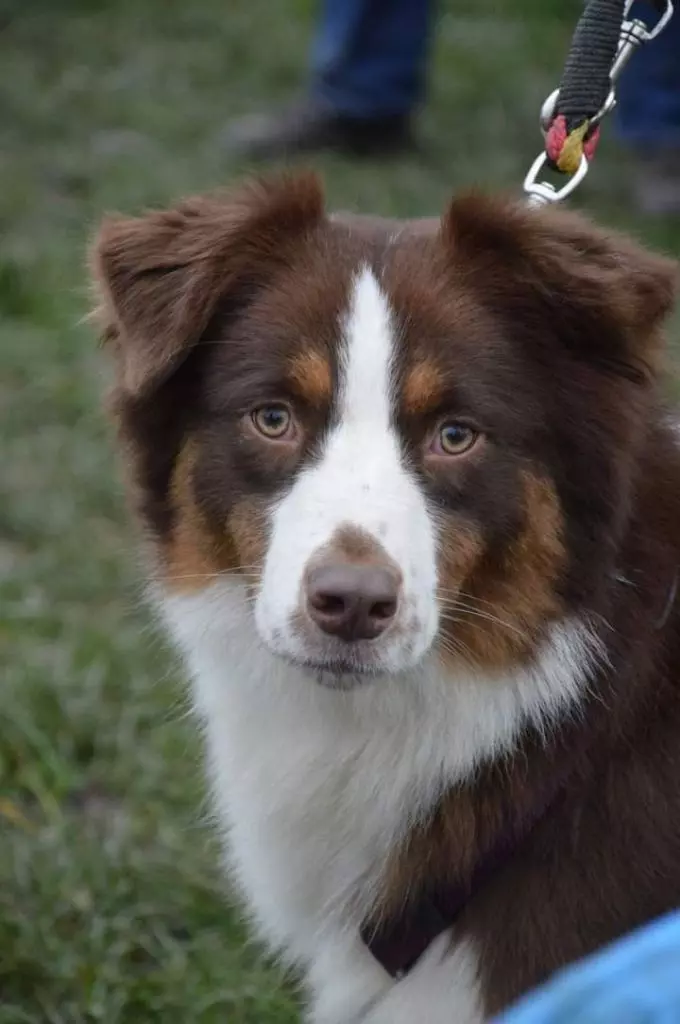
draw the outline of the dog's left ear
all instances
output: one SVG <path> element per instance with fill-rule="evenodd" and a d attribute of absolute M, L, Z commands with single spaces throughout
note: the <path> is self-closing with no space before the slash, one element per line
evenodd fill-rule
<path fill-rule="evenodd" d="M 99 301 L 94 317 L 99 320 L 105 339 L 113 346 L 119 373 L 119 384 L 125 393 L 137 397 L 150 394 L 161 382 L 174 373 L 204 333 L 220 301 L 257 287 L 278 267 L 288 265 L 291 246 L 301 234 L 312 229 L 323 217 L 324 200 L 321 188 L 314 175 L 300 174 L 250 183 L 231 193 L 187 199 L 172 209 L 152 212 L 138 218 L 110 217 L 103 222 L 91 252 L 91 270 Z"/>
<path fill-rule="evenodd" d="M 556 332 L 575 355 L 614 365 L 652 363 L 660 342 L 658 327 L 673 307 L 678 279 L 678 266 L 673 260 L 651 253 L 621 234 L 600 229 L 578 214 L 552 208 L 530 209 L 522 204 L 473 195 L 454 200 L 442 222 L 442 236 L 460 274 L 483 291 L 484 301 L 497 302 L 499 308 L 530 321 L 539 307 L 552 321 Z"/>

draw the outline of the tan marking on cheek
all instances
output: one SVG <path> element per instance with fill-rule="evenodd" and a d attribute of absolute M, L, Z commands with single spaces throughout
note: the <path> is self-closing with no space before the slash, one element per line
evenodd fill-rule
<path fill-rule="evenodd" d="M 440 372 L 435 364 L 427 360 L 419 363 L 410 370 L 405 383 L 403 393 L 404 408 L 407 413 L 413 415 L 421 414 L 432 408 L 437 402 L 441 393 L 442 385 L 442 380 Z"/>
<path fill-rule="evenodd" d="M 163 549 L 163 566 L 166 584 L 174 591 L 183 593 L 199 591 L 210 585 L 213 574 L 217 571 L 212 551 L 212 541 L 193 494 L 192 481 L 196 456 L 195 444 L 190 440 L 185 444 L 178 457 L 171 484 L 171 499 L 174 515 L 174 522 L 171 534 Z"/>
<path fill-rule="evenodd" d="M 264 519 L 263 512 L 254 501 L 244 500 L 234 506 L 229 515 L 223 532 L 211 529 L 196 501 L 193 488 L 193 476 L 196 459 L 195 445 L 189 440 L 178 458 L 171 485 L 171 495 L 175 519 L 171 535 L 162 552 L 162 569 L 167 587 L 177 593 L 192 593 L 209 587 L 219 574 L 240 573 L 251 584 L 258 574 L 265 552 Z"/>
<path fill-rule="evenodd" d="M 331 368 L 327 360 L 319 353 L 313 350 L 306 350 L 295 356 L 290 365 L 289 373 L 290 379 L 301 395 L 305 399 L 315 408 L 321 408 L 330 402 L 332 395 L 332 377 Z"/>
<path fill-rule="evenodd" d="M 484 551 L 482 536 L 475 526 L 455 515 L 447 515 L 443 527 L 438 562 L 439 596 L 442 603 L 457 596 L 464 580 L 469 577 Z"/>
<path fill-rule="evenodd" d="M 493 562 L 480 551 L 471 572 L 462 576 L 459 566 L 442 565 L 442 572 L 460 592 L 460 600 L 469 604 L 469 614 L 461 610 L 455 622 L 443 619 L 441 642 L 442 653 L 447 658 L 458 648 L 462 657 L 470 658 L 488 668 L 503 668 L 528 656 L 534 646 L 540 627 L 557 616 L 561 610 L 555 584 L 565 560 L 565 551 L 562 539 L 562 517 L 558 499 L 551 483 L 526 471 L 522 477 L 526 518 L 524 529 L 500 562 Z"/>
<path fill-rule="evenodd" d="M 456 658 L 461 652 L 465 653 L 458 636 L 461 613 L 458 607 L 464 582 L 469 578 L 484 551 L 483 541 L 480 532 L 470 523 L 452 514 L 444 516 L 441 528 L 441 537 L 437 563 L 437 574 L 438 578 L 437 597 L 441 622 L 439 640 L 439 646 L 444 657 Z"/>
<path fill-rule="evenodd" d="M 239 569 L 249 580 L 259 576 L 265 559 L 267 543 L 266 513 L 263 504 L 254 499 L 243 499 L 233 507 L 227 521 L 228 533 L 236 555 Z"/>

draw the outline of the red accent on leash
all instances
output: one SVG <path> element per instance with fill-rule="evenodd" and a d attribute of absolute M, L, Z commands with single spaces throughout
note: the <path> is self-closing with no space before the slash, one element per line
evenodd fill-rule
<path fill-rule="evenodd" d="M 546 134 L 545 145 L 547 155 L 555 166 L 559 167 L 564 148 L 571 137 L 567 130 L 565 115 L 560 115 L 555 118 Z M 600 130 L 599 125 L 582 144 L 582 150 L 588 161 L 592 160 L 599 140 Z"/>

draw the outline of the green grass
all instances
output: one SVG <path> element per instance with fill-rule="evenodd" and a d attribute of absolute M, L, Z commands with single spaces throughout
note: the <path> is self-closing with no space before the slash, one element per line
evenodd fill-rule
<path fill-rule="evenodd" d="M 141 600 L 140 578 L 99 396 L 105 374 L 93 336 L 79 321 L 88 306 L 83 252 L 92 229 L 105 209 L 134 210 L 231 179 L 243 169 L 231 165 L 220 139 L 228 117 L 280 101 L 300 85 L 315 6 L 310 0 L 61 0 L 0 2 L 0 649 L 0 1024 L 57 1022 L 282 1024 L 297 1019 L 294 996 L 247 938 L 221 881 L 202 782 L 199 745 L 187 711 L 181 672 L 156 635 Z M 429 102 L 422 117 L 423 153 L 391 164 L 319 158 L 333 205 L 405 215 L 437 211 L 453 189 L 470 183 L 514 189 L 538 148 L 537 108 L 559 76 L 560 61 L 578 4 L 555 0 L 450 0 L 442 6 Z M 577 201 L 671 250 L 680 253 L 680 224 L 636 222 L 625 214 L 625 160 L 609 138 Z"/>

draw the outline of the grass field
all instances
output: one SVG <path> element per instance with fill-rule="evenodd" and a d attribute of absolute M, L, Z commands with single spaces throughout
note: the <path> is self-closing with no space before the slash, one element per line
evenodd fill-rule
<path fill-rule="evenodd" d="M 217 850 L 208 825 L 198 743 L 186 709 L 181 673 L 157 636 L 140 601 L 139 577 L 105 423 L 98 407 L 105 372 L 92 333 L 78 322 L 88 307 L 83 257 L 87 238 L 104 209 L 136 210 L 200 188 L 226 183 L 242 169 L 231 165 L 220 140 L 228 117 L 285 99 L 299 84 L 314 14 L 313 0 L 0 0 L 0 1024 L 164 1023 L 281 1024 L 296 1020 L 294 995 L 246 938 L 219 879 Z M 469 183 L 515 188 L 538 148 L 537 108 L 557 79 L 568 32 L 580 4 L 561 0 L 450 0 L 442 5 L 430 99 L 422 119 L 423 153 L 392 164 L 319 159 L 333 205 L 398 214 L 434 212 L 453 189 Z M 626 164 L 610 137 L 580 196 L 602 219 L 629 227 L 669 250 L 680 254 L 680 223 L 644 224 L 626 215 Z"/>

